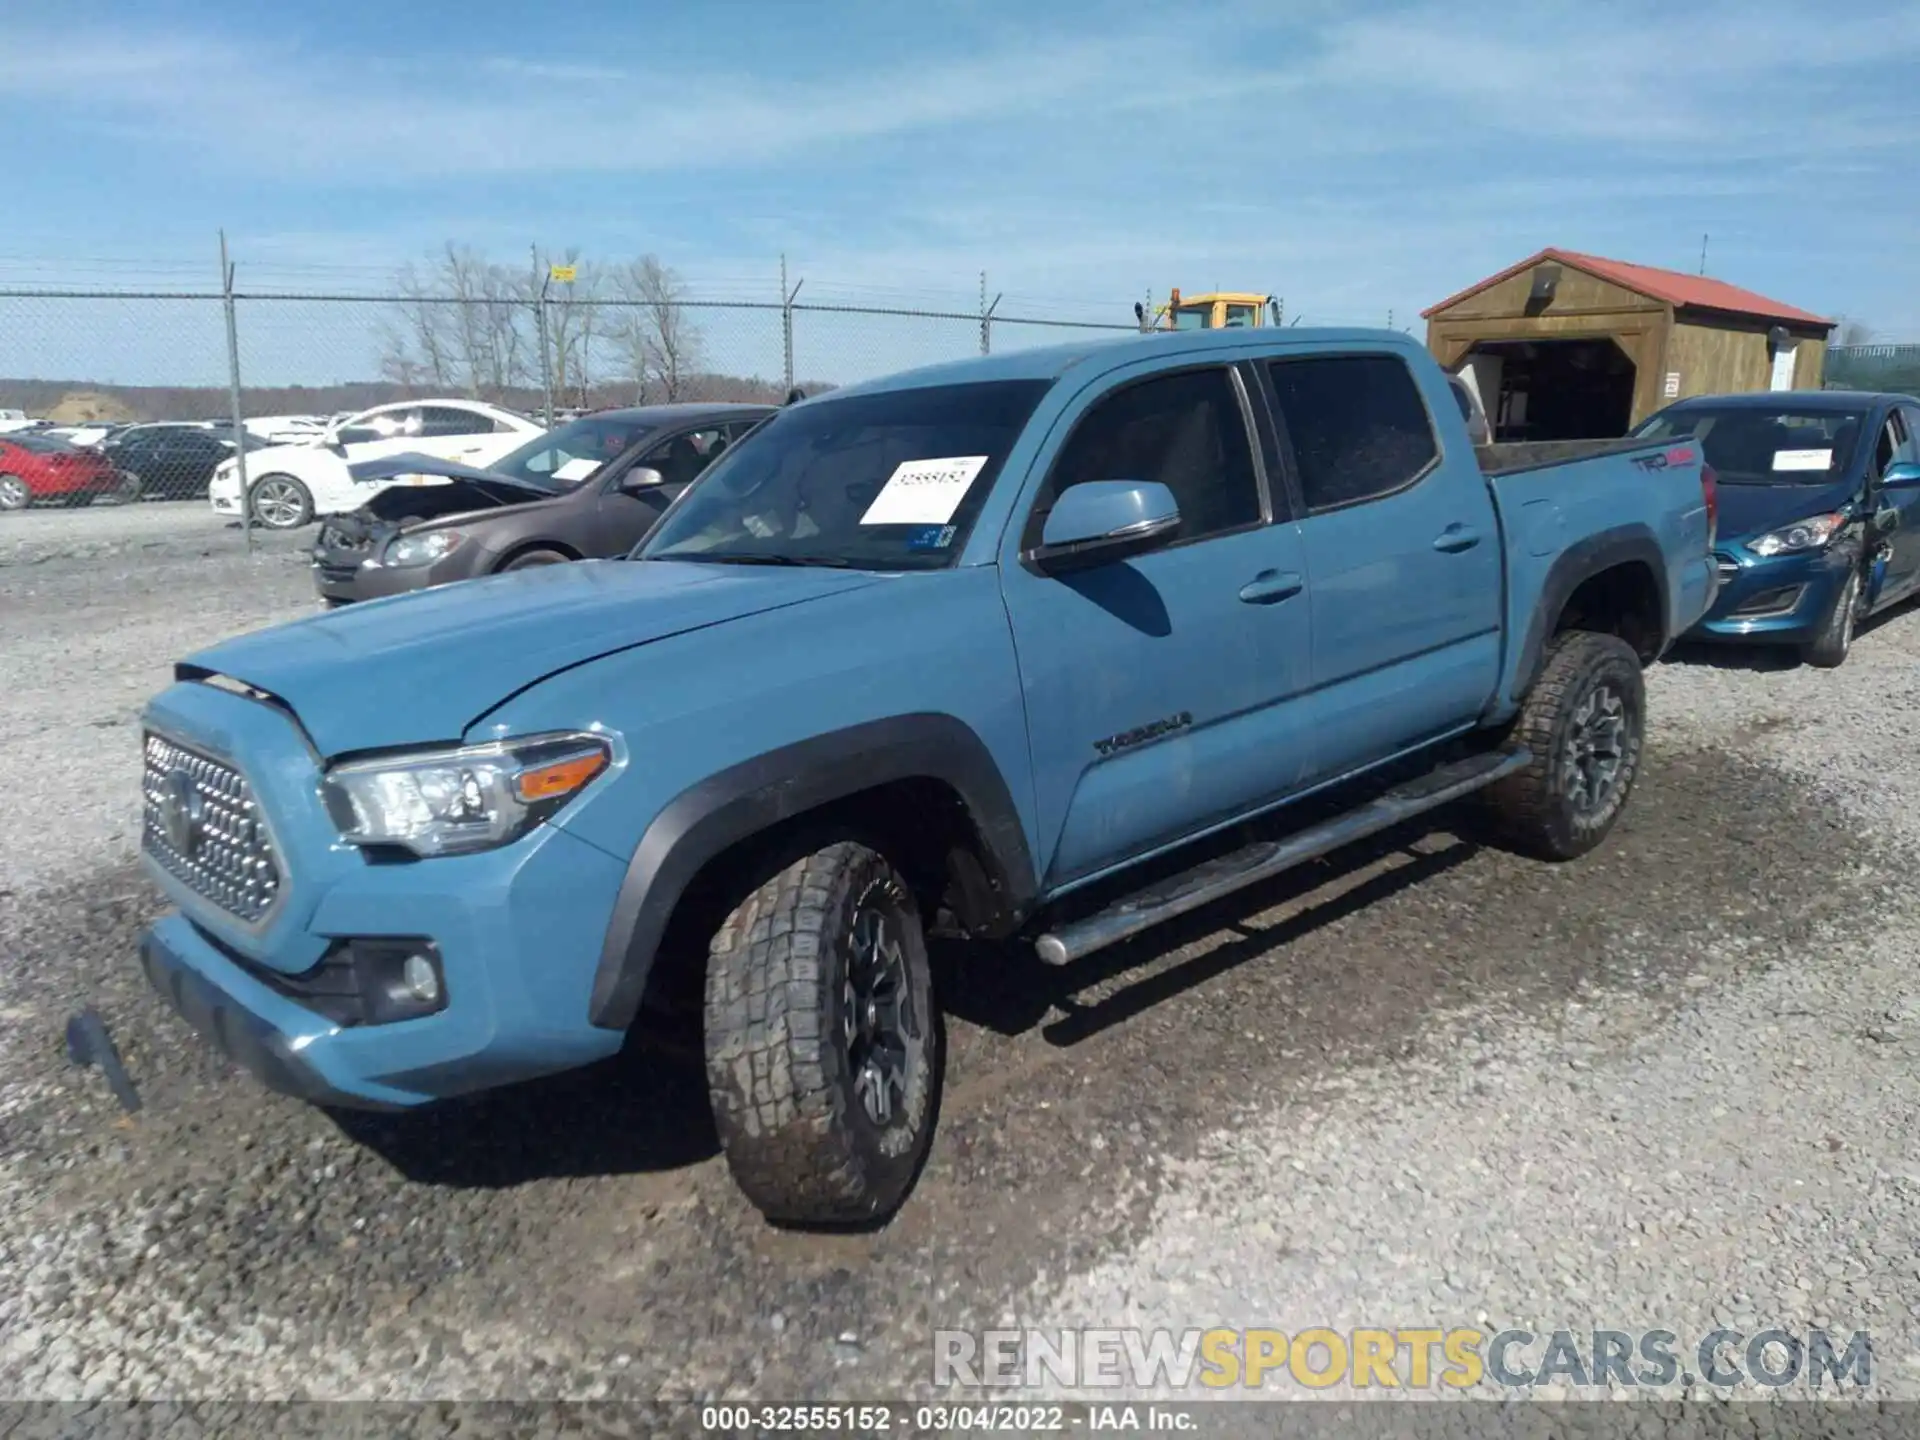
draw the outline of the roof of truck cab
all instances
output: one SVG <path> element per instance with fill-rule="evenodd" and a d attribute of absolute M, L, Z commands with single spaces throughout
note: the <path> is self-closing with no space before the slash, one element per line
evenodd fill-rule
<path fill-rule="evenodd" d="M 1141 359 L 1169 355 L 1197 355 L 1244 346 L 1250 340 L 1266 340 L 1291 346 L 1390 345 L 1426 353 L 1424 346 L 1402 331 L 1346 328 L 1268 327 L 1238 327 L 1229 329 L 1137 332 L 933 364 L 837 388 L 801 403 L 811 404 L 846 396 L 940 385 L 1013 380 L 1056 380 L 1084 364 L 1096 364 L 1103 369 Z"/>

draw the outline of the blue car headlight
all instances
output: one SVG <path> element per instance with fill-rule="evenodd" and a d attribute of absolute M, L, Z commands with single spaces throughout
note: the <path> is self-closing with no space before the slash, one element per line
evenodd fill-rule
<path fill-rule="evenodd" d="M 1817 551 L 1829 544 L 1844 524 L 1847 518 L 1845 512 L 1835 512 L 1810 517 L 1769 532 L 1748 543 L 1747 548 L 1757 555 L 1768 557 L 1785 554 Z"/>
<path fill-rule="evenodd" d="M 322 782 L 323 798 L 344 843 L 365 847 L 396 847 L 420 857 L 473 853 L 508 844 L 560 810 L 610 767 L 615 757 L 611 735 L 561 732 L 480 745 L 371 758 L 331 767 Z"/>

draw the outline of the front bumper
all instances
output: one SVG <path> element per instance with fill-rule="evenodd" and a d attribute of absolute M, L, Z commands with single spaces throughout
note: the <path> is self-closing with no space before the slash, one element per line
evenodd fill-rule
<path fill-rule="evenodd" d="M 331 523 L 324 525 L 311 555 L 311 574 L 319 597 L 330 607 L 418 591 L 487 572 L 496 556 L 471 540 L 429 565 L 389 566 L 376 562 L 390 540 L 402 533 L 401 526 L 387 522 L 364 522 L 354 515 L 341 522 L 341 534 Z"/>
<path fill-rule="evenodd" d="M 433 565 L 393 567 L 370 564 L 357 557 L 341 558 L 329 555 L 316 555 L 312 563 L 312 575 L 318 595 L 331 606 L 414 592 L 468 576 L 464 557 L 452 556 Z"/>
<path fill-rule="evenodd" d="M 1745 643 L 1806 644 L 1814 639 L 1826 622 L 1857 559 L 1850 546 L 1833 546 L 1819 553 L 1758 557 L 1738 545 L 1722 546 L 1717 556 L 1720 586 L 1708 613 L 1685 638 L 1699 640 Z"/>
<path fill-rule="evenodd" d="M 217 514 L 239 517 L 241 513 L 240 493 L 237 477 L 230 473 L 223 475 L 217 474 L 209 481 L 208 500 L 211 508 Z"/>
<path fill-rule="evenodd" d="M 588 1009 L 595 971 L 626 866 L 601 850 L 553 826 L 543 826 L 503 849 L 472 855 L 383 864 L 338 841 L 318 798 L 319 766 L 291 720 L 273 708 L 214 687 L 182 682 L 157 697 L 147 712 L 148 727 L 243 770 L 270 825 L 283 883 L 268 915 L 248 926 L 150 859 L 147 870 L 177 907 L 141 938 L 140 963 L 157 988 L 193 1028 L 275 1090 L 323 1103 L 374 1108 L 406 1107 L 588 1064 L 618 1051 L 623 1035 L 590 1024 Z M 385 1023 L 342 1023 L 300 995 L 299 977 L 314 974 L 336 942 L 357 937 L 431 939 L 440 959 L 447 1004 L 436 1013 Z"/>
<path fill-rule="evenodd" d="M 189 962 L 184 955 L 193 938 L 181 931 L 186 922 L 174 915 L 149 928 L 140 938 L 138 952 L 141 967 L 155 990 L 186 1020 L 190 1027 L 228 1059 L 243 1066 L 271 1090 L 313 1103 L 351 1108 L 389 1110 L 403 1107 L 381 1103 L 351 1091 L 336 1089 L 319 1068 L 306 1058 L 306 1036 L 286 1033 L 264 1015 Z"/>

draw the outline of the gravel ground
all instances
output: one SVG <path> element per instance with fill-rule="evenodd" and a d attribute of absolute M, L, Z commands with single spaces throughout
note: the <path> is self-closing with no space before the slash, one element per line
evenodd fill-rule
<path fill-rule="evenodd" d="M 8 807 L 34 841 L 8 844 L 0 877 L 0 898 L 89 868 L 106 848 L 131 853 L 137 842 L 137 718 L 148 697 L 169 682 L 171 663 L 188 651 L 229 635 L 310 612 L 316 603 L 303 556 L 312 536 L 257 532 L 251 556 L 239 527 L 216 517 L 199 501 L 17 513 L 0 517 L 0 613 L 5 615 L 6 682 L 0 701 L 7 743 L 0 750 L 0 785 L 20 808 Z M 85 750 L 75 764 L 76 736 Z"/>
<path fill-rule="evenodd" d="M 1920 1396 L 1919 1014 L 1909 981 L 1916 917 L 1904 883 L 1920 820 L 1915 721 L 1920 617 L 1900 615 L 1870 631 L 1842 672 L 1667 662 L 1650 678 L 1655 734 L 1634 803 L 1608 847 L 1571 867 L 1532 865 L 1442 828 L 1395 833 L 1062 973 L 980 956 L 955 994 L 951 1082 L 933 1161 L 908 1211 L 878 1234 L 809 1236 L 768 1229 L 734 1193 L 715 1150 L 688 1037 L 668 1036 L 594 1070 L 404 1118 L 334 1117 L 270 1095 L 222 1065 L 147 995 L 130 962 L 136 928 L 158 908 L 134 861 L 135 714 L 178 655 L 231 631 L 311 611 L 297 537 L 268 537 L 255 555 L 197 506 L 10 516 L 0 527 L 0 589 L 8 672 L 0 779 L 19 806 L 0 850 L 0 1267 L 0 1397 L 863 1397 L 929 1393 L 933 1327 L 1132 1325 L 1594 1327 L 1871 1329 L 1879 1396 Z M 108 1018 L 147 1103 L 130 1118 L 59 1050 L 63 1019 L 89 1001 Z"/>

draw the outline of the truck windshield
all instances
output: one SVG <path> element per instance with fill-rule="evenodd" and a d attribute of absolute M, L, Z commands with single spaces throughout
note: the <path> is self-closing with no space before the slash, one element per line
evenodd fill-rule
<path fill-rule="evenodd" d="M 893 570 L 947 568 L 957 557 L 1008 452 L 1052 381 L 1022 380 L 963 383 L 821 399 L 781 411 L 714 464 L 667 513 L 635 554 L 635 559 L 750 564 L 818 565 Z"/>
<path fill-rule="evenodd" d="M 1654 415 L 1635 432 L 1635 439 L 1662 440 L 1690 437 L 1700 440 L 1706 463 L 1712 467 L 1720 483 L 1740 485 L 1808 485 L 1835 480 L 1847 472 L 1866 421 L 1864 411 L 1784 407 L 1689 405 Z"/>
<path fill-rule="evenodd" d="M 1176 330 L 1191 330 L 1208 328 L 1213 308 L 1210 303 L 1181 307 L 1174 311 L 1173 326 Z"/>

